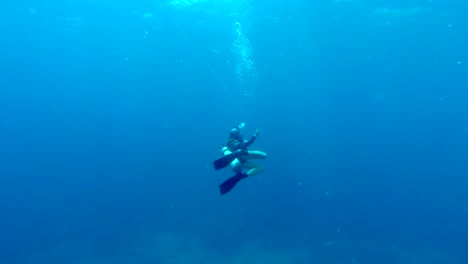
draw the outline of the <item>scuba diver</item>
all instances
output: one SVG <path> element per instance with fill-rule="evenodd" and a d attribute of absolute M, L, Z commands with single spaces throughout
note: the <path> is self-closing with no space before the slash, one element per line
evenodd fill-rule
<path fill-rule="evenodd" d="M 258 128 L 250 140 L 245 140 L 243 135 L 241 134 L 241 130 L 245 125 L 245 123 L 241 123 L 240 125 L 231 129 L 229 133 L 229 137 L 225 145 L 220 147 L 223 157 L 214 162 L 214 166 L 216 170 L 226 167 L 230 165 L 232 170 L 237 174 L 219 185 L 221 195 L 225 194 L 233 189 L 234 186 L 241 180 L 250 176 L 256 175 L 263 171 L 263 166 L 253 163 L 248 160 L 255 159 L 266 159 L 266 153 L 259 151 L 248 150 L 249 146 L 255 141 L 260 132 L 259 132 Z M 243 172 L 244 168 L 248 170 L 247 172 Z"/>

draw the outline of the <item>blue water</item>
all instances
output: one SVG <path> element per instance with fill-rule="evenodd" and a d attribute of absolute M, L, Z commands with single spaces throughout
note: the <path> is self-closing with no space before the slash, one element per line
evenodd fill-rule
<path fill-rule="evenodd" d="M 186 263 L 405 264 L 468 263 L 468 45 L 467 1 L 405 1 L 203 0 L 170 1 L 88 0 L 2 1 L 0 12 L 0 264 Z M 214 171 L 211 163 L 221 155 L 218 146 L 224 143 L 231 127 L 246 121 L 246 138 L 258 128 L 262 132 L 250 149 L 266 151 L 268 158 L 259 162 L 267 168 L 262 174 L 242 181 L 230 193 L 220 196 L 218 185 L 234 174 L 228 169 Z"/>

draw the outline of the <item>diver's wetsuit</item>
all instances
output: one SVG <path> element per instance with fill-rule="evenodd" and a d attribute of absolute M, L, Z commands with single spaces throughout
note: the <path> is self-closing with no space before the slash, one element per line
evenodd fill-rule
<path fill-rule="evenodd" d="M 235 136 L 232 136 L 227 140 L 226 145 L 227 150 L 231 151 L 229 152 L 234 152 L 240 150 L 247 150 L 250 145 L 256 140 L 257 136 L 253 135 L 250 140 L 246 141 L 244 140 L 243 136 L 239 135 Z"/>

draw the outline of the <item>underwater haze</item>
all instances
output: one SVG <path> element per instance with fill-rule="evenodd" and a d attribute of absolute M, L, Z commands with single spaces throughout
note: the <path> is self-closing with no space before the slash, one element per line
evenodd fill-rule
<path fill-rule="evenodd" d="M 0 2 L 0 264 L 222 264 L 468 264 L 468 33 L 467 0 L 322 0 L 20 0 Z M 250 149 L 264 151 L 268 158 L 258 161 L 266 170 L 239 182 L 229 193 L 221 195 L 218 186 L 235 174 L 229 167 L 215 171 L 212 162 L 222 156 L 219 146 L 225 144 L 231 128 L 244 122 L 243 132 L 247 139 L 259 128 L 260 134 Z"/>

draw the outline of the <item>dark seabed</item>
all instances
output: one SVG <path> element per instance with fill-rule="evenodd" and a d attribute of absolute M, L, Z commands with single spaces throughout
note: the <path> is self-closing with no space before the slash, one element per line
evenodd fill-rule
<path fill-rule="evenodd" d="M 214 264 L 468 264 L 468 57 L 468 2 L 460 0 L 439 1 L 301 0 L 21 0 L 0 2 L 0 264 L 168 264 L 191 263 Z M 224 144 L 231 128 L 245 121 L 244 135 L 249 138 L 258 127 L 261 133 L 250 149 L 266 151 L 268 158 L 257 162 L 265 166 L 265 172 L 241 181 L 230 193 L 220 196 L 218 185 L 235 174 L 228 168 L 216 172 L 211 163 L 221 156 L 218 146 Z"/>

